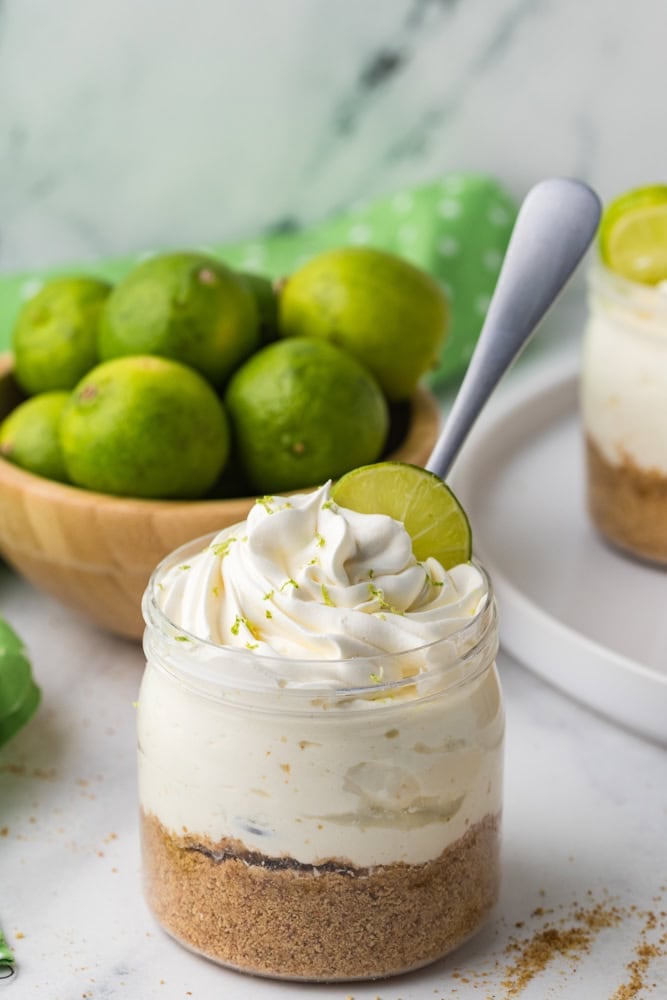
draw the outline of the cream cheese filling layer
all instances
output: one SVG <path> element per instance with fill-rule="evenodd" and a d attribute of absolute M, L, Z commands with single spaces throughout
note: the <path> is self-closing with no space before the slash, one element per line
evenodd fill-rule
<path fill-rule="evenodd" d="M 201 697 L 183 687 L 171 674 L 149 665 L 143 682 L 139 706 L 140 797 L 143 808 L 157 817 L 169 830 L 219 841 L 230 838 L 269 857 L 288 857 L 313 866 L 334 859 L 364 868 L 397 862 L 422 863 L 436 857 L 483 817 L 501 810 L 503 718 L 497 674 L 493 665 L 474 682 L 423 700 L 372 702 L 364 708 L 314 708 L 309 717 L 259 710 L 255 712 Z"/>
<path fill-rule="evenodd" d="M 656 328 L 655 323 L 638 313 L 631 313 L 626 309 L 610 307 L 603 312 L 594 311 L 588 323 L 584 344 L 581 398 L 584 429 L 611 465 L 633 464 L 645 471 L 667 476 L 667 328 Z"/>

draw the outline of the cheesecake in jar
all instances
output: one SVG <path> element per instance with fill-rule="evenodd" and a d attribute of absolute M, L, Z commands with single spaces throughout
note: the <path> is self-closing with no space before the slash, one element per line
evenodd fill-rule
<path fill-rule="evenodd" d="M 667 283 L 647 284 L 617 274 L 598 258 L 589 272 L 589 314 L 585 331 L 581 383 L 581 405 L 586 448 L 588 507 L 593 523 L 604 538 L 629 555 L 667 565 Z"/>
<path fill-rule="evenodd" d="M 498 641 L 495 606 L 490 581 L 481 566 L 471 561 L 445 570 L 437 560 L 417 561 L 405 526 L 387 515 L 357 513 L 334 503 L 327 484 L 313 493 L 259 500 L 244 523 L 176 551 L 156 569 L 144 599 L 146 667 L 138 707 L 139 773 L 143 868 L 147 900 L 161 926 L 183 945 L 221 964 L 258 975 L 314 981 L 369 979 L 412 970 L 442 957 L 475 933 L 487 918 L 498 895 L 504 721 L 502 697 L 495 662 Z"/>

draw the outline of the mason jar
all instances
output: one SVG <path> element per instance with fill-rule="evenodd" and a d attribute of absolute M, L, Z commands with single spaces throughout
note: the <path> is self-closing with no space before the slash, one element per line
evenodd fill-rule
<path fill-rule="evenodd" d="M 606 539 L 628 553 L 658 563 L 667 563 L 667 293 L 658 286 L 639 284 L 612 273 L 597 259 L 589 273 L 589 315 L 584 337 L 581 389 L 581 405 L 586 447 L 588 508 L 594 525 Z"/>
<path fill-rule="evenodd" d="M 159 604 L 160 577 L 171 567 L 186 562 L 203 546 L 201 539 L 176 551 L 157 568 L 144 597 L 146 667 L 138 703 L 138 743 L 143 875 L 147 901 L 160 925 L 182 945 L 223 965 L 254 974 L 297 980 L 326 981 L 383 977 L 410 970 L 442 957 L 475 933 L 488 916 L 498 895 L 504 723 L 502 696 L 495 661 L 498 644 L 496 612 L 490 581 L 479 565 L 486 589 L 477 615 L 450 637 L 406 652 L 372 656 L 354 668 L 369 678 L 363 686 L 336 687 L 318 682 L 323 662 L 264 656 L 203 641 L 169 622 Z"/>

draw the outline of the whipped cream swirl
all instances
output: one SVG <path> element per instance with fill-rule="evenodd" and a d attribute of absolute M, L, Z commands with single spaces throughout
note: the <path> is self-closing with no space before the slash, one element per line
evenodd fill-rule
<path fill-rule="evenodd" d="M 219 645 L 251 650 L 260 655 L 298 659 L 336 660 L 407 651 L 455 634 L 470 622 L 483 605 L 487 594 L 483 576 L 473 564 L 463 564 L 446 571 L 437 560 L 416 561 L 410 537 L 401 523 L 383 514 L 363 514 L 338 506 L 330 497 L 330 483 L 311 493 L 286 497 L 268 497 L 256 503 L 245 522 L 223 531 L 187 564 L 171 567 L 158 582 L 158 602 L 170 621 L 196 637 Z"/>

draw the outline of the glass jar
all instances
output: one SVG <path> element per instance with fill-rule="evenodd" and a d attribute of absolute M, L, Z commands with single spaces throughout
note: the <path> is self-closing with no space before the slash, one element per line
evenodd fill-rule
<path fill-rule="evenodd" d="M 373 656 L 363 663 L 369 678 L 365 687 L 334 688 L 318 682 L 318 662 L 267 657 L 206 642 L 184 632 L 168 620 L 158 605 L 159 578 L 169 567 L 187 562 L 205 544 L 200 540 L 176 551 L 157 568 L 144 597 L 146 667 L 138 704 L 139 783 L 144 881 L 148 903 L 161 926 L 183 945 L 228 967 L 265 976 L 322 981 L 376 978 L 407 971 L 440 958 L 476 932 L 490 912 L 498 893 L 504 714 L 495 660 L 498 645 L 496 611 L 488 576 L 482 607 L 466 626 L 446 639 L 404 653 Z M 383 672 L 403 679 L 383 684 Z"/>
<path fill-rule="evenodd" d="M 594 525 L 608 541 L 633 555 L 667 565 L 667 295 L 660 287 L 635 283 L 611 272 L 597 259 L 589 274 L 589 315 L 584 338 L 581 390 L 582 416 L 586 442 L 588 505 Z"/>

